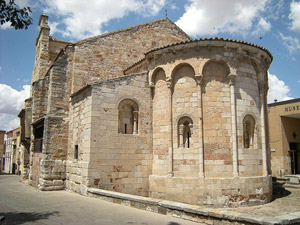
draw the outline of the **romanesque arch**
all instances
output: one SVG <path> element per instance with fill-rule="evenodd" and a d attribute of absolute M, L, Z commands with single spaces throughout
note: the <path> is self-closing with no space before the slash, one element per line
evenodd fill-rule
<path fill-rule="evenodd" d="M 202 74 L 203 76 L 204 70 L 210 63 L 218 63 L 223 64 L 227 71 L 228 75 L 230 74 L 234 74 L 234 75 L 236 74 L 235 69 L 235 67 L 228 61 L 226 61 L 222 56 L 222 59 L 206 59 L 201 62 L 199 69 L 199 74 Z"/>
<path fill-rule="evenodd" d="M 186 116 L 183 116 L 178 120 L 177 129 L 178 148 L 191 148 L 192 144 L 193 125 L 193 121 L 190 117 Z"/>
<path fill-rule="evenodd" d="M 253 148 L 254 146 L 254 140 L 255 128 L 255 124 L 256 124 L 254 116 L 250 115 L 252 114 L 247 114 L 243 119 L 243 147 L 246 148 Z"/>
<path fill-rule="evenodd" d="M 156 76 L 158 75 L 158 76 L 162 74 L 163 72 L 164 74 L 164 80 L 166 80 L 165 70 L 161 67 L 156 67 L 154 70 L 149 73 L 149 79 L 150 85 L 154 85 L 156 80 Z"/>
<path fill-rule="evenodd" d="M 138 105 L 134 100 L 130 99 L 124 99 L 119 103 L 118 108 L 118 113 L 119 111 L 118 118 L 118 132 L 124 134 L 137 134 L 138 132 L 138 121 L 139 109 Z"/>
<path fill-rule="evenodd" d="M 171 71 L 171 78 L 173 81 L 174 86 L 178 80 L 178 74 L 182 74 L 180 75 L 185 76 L 194 77 L 196 73 L 194 68 L 191 64 L 184 62 L 185 63 L 180 63 L 175 66 L 174 67 Z"/>
<path fill-rule="evenodd" d="M 161 166 L 159 167 L 153 166 L 153 173 L 155 174 L 164 175 L 168 173 L 168 168 L 161 165 L 161 161 L 167 160 L 169 147 L 168 144 L 169 135 L 168 131 L 169 117 L 169 91 L 166 80 L 166 76 L 165 71 L 161 68 L 156 68 L 152 76 L 152 101 L 153 109 L 152 113 L 153 123 L 153 161 Z"/>
<path fill-rule="evenodd" d="M 205 141 L 204 144 L 204 159 L 206 163 L 204 166 L 205 176 L 210 177 L 228 177 L 232 176 L 233 167 L 232 146 L 230 141 L 231 139 L 231 130 L 232 126 L 231 119 L 231 108 L 230 89 L 228 76 L 230 72 L 229 66 L 223 61 L 211 60 L 204 65 L 203 72 L 203 82 L 202 86 L 203 92 L 202 96 L 203 114 L 203 137 Z M 210 165 L 218 164 L 220 159 L 225 162 L 211 168 Z"/>

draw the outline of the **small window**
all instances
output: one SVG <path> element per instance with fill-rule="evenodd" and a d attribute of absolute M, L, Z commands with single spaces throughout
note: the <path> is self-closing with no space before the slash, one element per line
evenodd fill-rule
<path fill-rule="evenodd" d="M 192 132 L 193 123 L 191 119 L 191 118 L 185 116 L 180 119 L 178 123 L 178 146 L 180 147 L 187 148 L 191 148 L 192 140 L 191 142 Z"/>
<path fill-rule="evenodd" d="M 75 145 L 74 148 L 74 159 L 78 159 L 78 145 Z"/>
<path fill-rule="evenodd" d="M 33 126 L 34 138 L 34 152 L 40 153 L 42 152 L 43 140 L 44 123 L 43 119 L 42 121 L 41 121 Z"/>
<path fill-rule="evenodd" d="M 119 133 L 128 134 L 137 134 L 138 132 L 138 113 L 139 111 L 138 106 L 136 102 L 130 99 L 126 99 L 122 101 L 121 101 L 118 108 L 119 110 L 119 126 L 118 131 Z"/>
<path fill-rule="evenodd" d="M 253 116 L 251 115 L 246 115 L 243 120 L 243 140 L 244 148 L 253 148 L 254 131 L 255 125 L 255 120 Z"/>

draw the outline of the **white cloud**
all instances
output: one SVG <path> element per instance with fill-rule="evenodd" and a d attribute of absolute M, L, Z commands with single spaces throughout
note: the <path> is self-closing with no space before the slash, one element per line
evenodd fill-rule
<path fill-rule="evenodd" d="M 4 30 L 12 28 L 11 26 L 11 22 L 5 22 L 4 24 L 0 25 L 0 29 Z"/>
<path fill-rule="evenodd" d="M 141 4 L 141 8 L 140 12 L 147 13 L 145 14 L 149 13 L 149 15 L 153 16 L 158 14 L 158 13 L 166 3 L 166 0 L 147 0 L 146 2 Z"/>
<path fill-rule="evenodd" d="M 260 35 L 270 30 L 271 28 L 271 23 L 267 21 L 264 18 L 260 18 L 255 30 L 251 33 L 254 35 Z"/>
<path fill-rule="evenodd" d="M 261 30 L 262 32 L 270 29 L 271 24 L 261 17 L 261 13 L 265 11 L 266 9 L 267 0 L 234 0 L 226 1 L 212 0 L 208 1 L 204 0 L 189 0 L 190 4 L 185 6 L 185 12 L 181 18 L 175 23 L 189 34 L 193 36 L 200 35 L 214 35 L 220 32 L 238 33 L 244 35 L 248 33 L 252 30 L 258 30 L 257 25 Z"/>
<path fill-rule="evenodd" d="M 290 10 L 289 19 L 293 20 L 292 21 L 291 28 L 291 30 L 296 30 L 300 31 L 300 2 L 297 2 L 293 1 L 290 6 Z"/>
<path fill-rule="evenodd" d="M 2 68 L 0 65 L 0 73 L 2 69 Z"/>
<path fill-rule="evenodd" d="M 273 103 L 275 99 L 279 101 L 282 101 L 292 99 L 289 95 L 290 90 L 288 86 L 281 80 L 279 80 L 277 76 L 272 74 L 268 74 L 269 86 L 269 90 L 267 98 L 268 98 L 268 103 Z"/>
<path fill-rule="evenodd" d="M 24 107 L 24 100 L 29 97 L 30 91 L 30 85 L 24 85 L 22 90 L 18 91 L 9 86 L 5 84 L 0 84 L 0 113 L 10 114 L 13 115 L 17 115 L 20 110 Z"/>
<path fill-rule="evenodd" d="M 15 115 L 4 114 L 0 113 L 0 130 L 10 131 L 11 130 L 16 128 L 20 126 L 20 122 L 19 118 Z"/>
<path fill-rule="evenodd" d="M 64 36 L 73 39 L 80 39 L 102 33 L 103 25 L 104 25 L 111 20 L 121 18 L 125 16 L 130 12 L 138 13 L 144 16 L 152 16 L 157 14 L 166 3 L 165 0 L 111 0 L 91 0 L 88 2 L 80 0 L 65 1 L 57 0 L 42 0 L 45 9 L 44 12 L 49 15 L 53 15 L 57 16 L 57 21 L 50 23 L 51 29 L 53 29 L 51 33 L 53 34 L 56 32 L 60 33 Z M 64 28 L 57 28 L 62 27 Z"/>
<path fill-rule="evenodd" d="M 5 130 L 7 131 L 15 128 L 19 126 L 19 119 L 17 115 L 24 106 L 24 100 L 29 97 L 30 93 L 30 85 L 24 85 L 22 90 L 18 91 L 9 86 L 5 84 L 0 84 L 0 130 Z"/>
<path fill-rule="evenodd" d="M 295 53 L 299 51 L 300 51 L 300 40 L 298 38 L 290 36 L 285 36 L 281 33 L 279 31 L 279 35 L 283 42 L 283 45 L 287 48 L 290 53 L 291 54 Z"/>

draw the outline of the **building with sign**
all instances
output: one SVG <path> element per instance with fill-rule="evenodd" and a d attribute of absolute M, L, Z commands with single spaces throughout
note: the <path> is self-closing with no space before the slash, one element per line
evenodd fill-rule
<path fill-rule="evenodd" d="M 279 177 L 290 174 L 300 174 L 300 98 L 286 101 L 272 103 L 268 105 L 269 111 L 269 133 L 271 153 L 271 164 L 272 172 L 273 176 L 279 176 Z"/>

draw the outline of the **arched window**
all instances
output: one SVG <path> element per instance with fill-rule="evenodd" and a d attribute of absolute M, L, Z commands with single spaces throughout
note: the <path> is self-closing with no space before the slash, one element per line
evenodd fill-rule
<path fill-rule="evenodd" d="M 137 134 L 138 132 L 138 113 L 139 111 L 138 106 L 136 102 L 130 99 L 125 99 L 120 102 L 118 107 L 119 113 L 119 124 L 118 131 L 119 133 L 128 134 Z"/>
<path fill-rule="evenodd" d="M 192 131 L 193 123 L 192 119 L 186 116 L 185 116 L 181 118 L 180 118 L 178 122 L 178 146 L 184 148 L 190 148 L 192 143 L 191 139 L 192 135 Z"/>
<path fill-rule="evenodd" d="M 243 136 L 244 148 L 252 148 L 253 146 L 254 135 L 255 121 L 254 117 L 251 115 L 246 115 L 243 120 Z"/>

